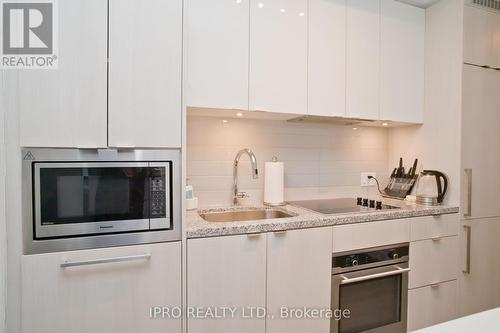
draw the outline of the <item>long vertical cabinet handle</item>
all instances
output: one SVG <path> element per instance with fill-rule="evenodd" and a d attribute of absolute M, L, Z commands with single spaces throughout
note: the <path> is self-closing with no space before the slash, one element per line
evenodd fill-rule
<path fill-rule="evenodd" d="M 472 215 L 472 169 L 465 169 L 465 171 L 467 178 L 467 210 L 464 214 L 464 217 L 471 217 Z"/>
<path fill-rule="evenodd" d="M 466 266 L 464 270 L 463 271 L 464 274 L 470 274 L 471 270 L 471 226 L 467 225 L 464 225 L 464 228 L 466 232 Z"/>

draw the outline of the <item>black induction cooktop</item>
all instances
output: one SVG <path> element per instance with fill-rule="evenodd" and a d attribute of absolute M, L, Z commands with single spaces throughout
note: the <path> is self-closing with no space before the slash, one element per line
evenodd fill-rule
<path fill-rule="evenodd" d="M 289 202 L 289 204 L 311 210 L 323 214 L 343 214 L 367 212 L 380 211 L 396 209 L 401 209 L 398 207 L 384 204 L 380 201 L 366 198 L 340 198 L 338 199 L 325 199 L 315 200 L 295 201 Z"/>

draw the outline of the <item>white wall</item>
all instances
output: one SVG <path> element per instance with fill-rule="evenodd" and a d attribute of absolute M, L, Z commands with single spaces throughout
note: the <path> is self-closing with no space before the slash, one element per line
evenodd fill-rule
<path fill-rule="evenodd" d="M 5 143 L 5 127 L 4 118 L 5 114 L 4 107 L 4 103 L 3 86 L 4 82 L 2 73 L 0 71 L 0 333 L 5 333 L 5 309 L 6 275 L 6 253 L 7 245 L 6 247 L 5 202 Z"/>
<path fill-rule="evenodd" d="M 386 129 L 380 128 L 359 127 L 355 132 L 351 126 L 324 124 L 298 123 L 270 120 L 228 119 L 229 123 L 223 123 L 222 118 L 200 117 L 188 117 L 187 126 L 187 170 L 188 184 L 193 185 L 201 207 L 220 205 L 229 205 L 231 201 L 232 177 L 233 171 L 232 166 L 235 155 L 242 148 L 251 148 L 257 157 L 260 176 L 258 180 L 252 180 L 249 160 L 246 155 L 242 156 L 239 168 L 239 188 L 252 196 L 245 203 L 262 205 L 264 181 L 264 161 L 270 161 L 274 155 L 285 162 L 285 200 L 328 197 L 350 197 L 360 195 L 377 195 L 373 187 L 369 189 L 360 187 L 360 173 L 364 171 L 373 171 L 384 180 L 387 176 L 388 146 L 388 135 Z"/>
<path fill-rule="evenodd" d="M 426 10 L 425 58 L 426 62 L 425 77 L 425 96 L 424 125 L 417 127 L 391 129 L 389 133 L 389 154 L 391 161 L 401 156 L 408 160 L 419 158 L 421 167 L 443 171 L 449 176 L 451 185 L 446 199 L 446 203 L 458 205 L 460 201 L 460 159 L 461 99 L 462 89 L 461 85 L 463 42 L 462 32 L 463 10 L 463 1 L 453 0 L 442 0 Z"/>
<path fill-rule="evenodd" d="M 5 198 L 6 227 L 7 249 L 8 254 L 7 259 L 6 304 L 6 332 L 11 333 L 19 333 L 21 324 L 20 313 L 21 306 L 20 302 L 21 296 L 21 269 L 20 261 L 22 253 L 22 212 L 21 189 L 21 155 L 19 131 L 18 98 L 17 91 L 18 81 L 16 71 L 4 71 L 4 78 L 5 84 L 3 88 L 5 108 L 5 142 L 6 164 L 6 171 L 5 190 L 8 194 Z"/>

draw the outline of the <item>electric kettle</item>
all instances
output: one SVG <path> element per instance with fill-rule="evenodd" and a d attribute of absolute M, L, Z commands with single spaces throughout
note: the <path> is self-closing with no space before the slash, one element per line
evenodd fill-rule
<path fill-rule="evenodd" d="M 438 171 L 432 170 L 425 170 L 420 173 L 417 183 L 416 188 L 416 204 L 427 205 L 432 206 L 441 204 L 447 191 L 448 187 L 448 180 L 447 176 L 443 173 Z"/>

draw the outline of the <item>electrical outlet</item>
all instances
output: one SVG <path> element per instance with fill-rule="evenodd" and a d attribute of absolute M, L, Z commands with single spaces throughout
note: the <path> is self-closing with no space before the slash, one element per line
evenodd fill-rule
<path fill-rule="evenodd" d="M 375 186 L 376 184 L 375 180 L 373 179 L 368 179 L 369 176 L 376 177 L 376 173 L 374 172 L 362 172 L 361 175 L 361 181 L 360 185 L 363 187 L 371 186 Z"/>

